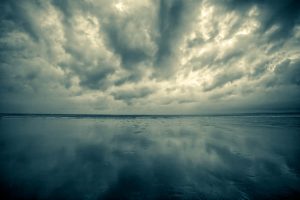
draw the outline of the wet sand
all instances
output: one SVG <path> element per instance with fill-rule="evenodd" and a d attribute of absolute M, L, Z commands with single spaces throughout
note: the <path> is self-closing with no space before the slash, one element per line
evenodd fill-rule
<path fill-rule="evenodd" d="M 104 117 L 20 116 L 9 116 L 0 118 L 0 176 L 0 199 L 158 199 L 291 199 L 296 198 L 300 193 L 300 116 L 293 116 L 278 115 L 260 116 L 210 116 L 162 117 L 149 116 L 139 117 Z"/>

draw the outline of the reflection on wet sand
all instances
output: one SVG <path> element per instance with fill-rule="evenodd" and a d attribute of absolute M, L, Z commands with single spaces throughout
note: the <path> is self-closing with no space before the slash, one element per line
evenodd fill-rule
<path fill-rule="evenodd" d="M 287 199 L 296 198 L 300 191 L 300 183 L 299 179 L 300 169 L 299 155 L 300 151 L 299 117 L 291 117 L 270 118 L 262 117 L 203 117 L 159 118 L 136 118 L 116 119 L 110 118 L 100 119 L 32 118 L 0 118 L 1 131 L 0 140 L 0 182 L 2 199 Z"/>

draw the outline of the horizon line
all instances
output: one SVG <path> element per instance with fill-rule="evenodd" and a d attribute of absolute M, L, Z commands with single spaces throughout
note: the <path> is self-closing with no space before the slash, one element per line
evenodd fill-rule
<path fill-rule="evenodd" d="M 107 117 L 191 117 L 220 116 L 259 116 L 268 115 L 266 116 L 275 115 L 296 115 L 300 114 L 299 110 L 293 112 L 252 112 L 230 113 L 213 113 L 191 114 L 94 114 L 86 113 L 82 114 L 78 113 L 1 113 L 0 111 L 0 117 L 15 117 L 44 117 L 42 116 L 49 117 L 54 116 L 61 117 L 84 117 L 88 118 Z"/>

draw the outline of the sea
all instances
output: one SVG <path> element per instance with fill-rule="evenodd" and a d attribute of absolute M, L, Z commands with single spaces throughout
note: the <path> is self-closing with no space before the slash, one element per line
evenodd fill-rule
<path fill-rule="evenodd" d="M 0 114 L 0 199 L 5 200 L 13 199 L 32 200 L 67 200 L 146 199 L 156 199 L 167 200 L 180 199 L 219 200 L 300 199 L 300 113 L 288 113 L 268 114 L 197 115 L 69 115 L 59 114 Z"/>

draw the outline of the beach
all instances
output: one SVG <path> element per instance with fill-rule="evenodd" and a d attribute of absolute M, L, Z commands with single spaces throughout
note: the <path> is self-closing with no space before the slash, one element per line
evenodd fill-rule
<path fill-rule="evenodd" d="M 289 199 L 296 198 L 300 191 L 300 159 L 300 115 L 275 115 L 266 115 L 186 116 L 101 116 L 94 117 L 74 116 L 0 116 L 0 173 L 1 199 L 156 199 Z"/>

